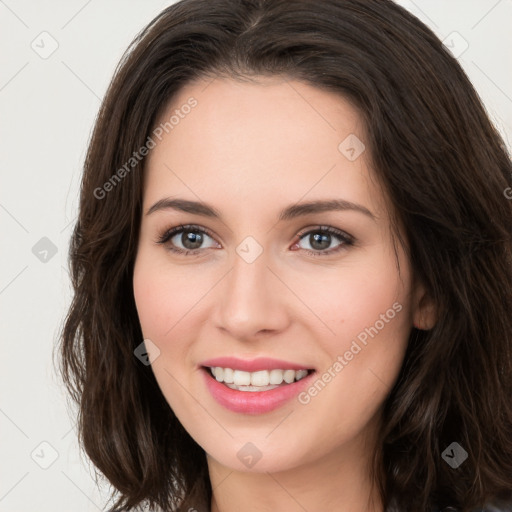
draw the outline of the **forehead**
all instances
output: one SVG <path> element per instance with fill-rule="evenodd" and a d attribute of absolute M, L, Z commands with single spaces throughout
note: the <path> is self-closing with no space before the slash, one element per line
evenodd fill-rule
<path fill-rule="evenodd" d="M 221 78 L 197 81 L 183 87 L 161 114 L 156 127 L 160 127 L 160 140 L 155 137 L 156 146 L 148 156 L 145 180 L 145 201 L 158 200 L 162 194 L 186 196 L 190 199 L 224 197 L 228 196 L 234 208 L 238 200 L 246 209 L 252 206 L 256 210 L 263 200 L 268 204 L 339 196 L 350 201 L 365 201 L 376 213 L 384 208 L 382 193 L 370 174 L 368 153 L 364 149 L 365 130 L 357 109 L 340 95 L 300 82 L 278 77 L 258 77 L 257 81 L 239 81 Z"/>

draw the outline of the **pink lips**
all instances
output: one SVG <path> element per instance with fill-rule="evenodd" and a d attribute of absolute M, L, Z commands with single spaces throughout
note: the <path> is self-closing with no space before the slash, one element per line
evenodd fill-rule
<path fill-rule="evenodd" d="M 251 392 L 234 390 L 219 382 L 212 376 L 209 368 L 201 368 L 207 388 L 213 397 L 220 405 L 233 412 L 249 414 L 262 414 L 277 409 L 296 396 L 304 389 L 309 386 L 316 372 L 312 372 L 307 376 L 300 380 L 290 384 L 282 384 L 273 390 Z M 220 367 L 229 368 L 252 372 L 263 370 L 279 369 L 308 370 L 307 367 L 293 363 L 265 358 L 260 358 L 250 361 L 246 361 L 231 357 L 213 359 L 202 362 L 200 366 L 209 367 Z"/>
<path fill-rule="evenodd" d="M 281 369 L 284 370 L 290 369 L 297 370 L 306 369 L 304 370 L 312 369 L 295 363 L 269 358 L 259 358 L 252 360 L 244 360 L 232 357 L 220 357 L 203 361 L 199 366 L 230 368 L 236 370 L 240 370 L 249 372 L 253 372 L 263 370 Z"/>

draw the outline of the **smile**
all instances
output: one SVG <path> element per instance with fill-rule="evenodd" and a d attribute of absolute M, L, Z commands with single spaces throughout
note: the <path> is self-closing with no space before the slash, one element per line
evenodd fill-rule
<path fill-rule="evenodd" d="M 213 365 L 209 362 L 201 365 L 200 369 L 208 392 L 213 399 L 224 408 L 232 412 L 245 414 L 256 415 L 267 413 L 280 408 L 297 396 L 311 385 L 317 372 L 315 370 L 274 360 L 262 359 L 250 362 L 238 360 L 231 358 L 218 358 Z M 286 366 L 296 366 L 294 369 Z M 278 367 L 284 365 L 286 369 Z M 240 365 L 246 369 L 241 370 Z"/>
<path fill-rule="evenodd" d="M 307 376 L 310 371 L 302 369 L 298 370 L 286 369 L 288 370 L 279 369 L 263 370 L 252 372 L 219 367 L 210 367 L 209 369 L 212 375 L 218 382 L 223 383 L 231 389 L 247 392 L 258 392 L 271 390 L 283 385 L 287 385 L 300 380 Z"/>

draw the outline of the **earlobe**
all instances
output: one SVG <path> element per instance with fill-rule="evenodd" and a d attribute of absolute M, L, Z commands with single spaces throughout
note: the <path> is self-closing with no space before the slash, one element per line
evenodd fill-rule
<path fill-rule="evenodd" d="M 428 293 L 427 293 L 423 284 L 418 284 L 416 292 L 413 312 L 413 325 L 416 329 L 423 330 L 429 330 L 433 328 L 437 321 L 437 309 L 435 303 Z"/>

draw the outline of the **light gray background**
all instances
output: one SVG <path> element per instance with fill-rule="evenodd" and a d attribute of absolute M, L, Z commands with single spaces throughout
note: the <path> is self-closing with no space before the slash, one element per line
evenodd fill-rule
<path fill-rule="evenodd" d="M 137 32 L 171 2 L 159 0 L 142 1 L 110 0 L 0 0 L 0 37 L 3 48 L 0 69 L 0 168 L 2 183 L 0 191 L 0 222 L 2 243 L 0 273 L 1 371 L 0 429 L 1 435 L 0 511 L 18 512 L 31 511 L 101 511 L 107 496 L 106 487 L 98 490 L 87 462 L 82 460 L 77 445 L 73 414 L 67 411 L 65 393 L 52 365 L 52 350 L 71 295 L 67 267 L 68 242 L 76 215 L 80 175 L 87 144 L 100 102 L 119 58 Z M 512 0 L 401 0 L 402 4 L 432 28 L 441 39 L 448 38 L 461 63 L 483 99 L 491 117 L 511 148 L 512 124 Z M 56 248 L 56 254 L 43 253 L 49 242 L 38 242 L 46 236 Z M 50 56 L 46 55 L 56 43 L 58 47 Z"/>

